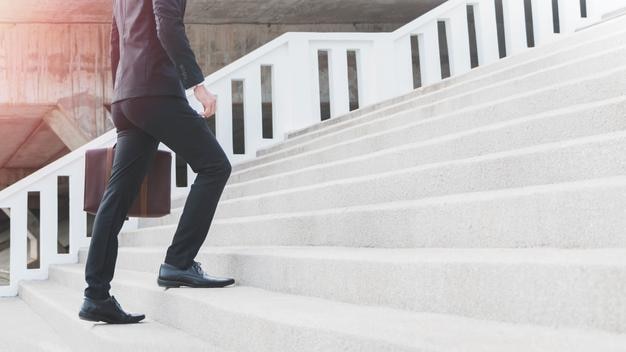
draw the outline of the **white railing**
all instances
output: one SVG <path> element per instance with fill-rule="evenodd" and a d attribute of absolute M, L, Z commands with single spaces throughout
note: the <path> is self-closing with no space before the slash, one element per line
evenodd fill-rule
<path fill-rule="evenodd" d="M 366 106 L 414 90 L 413 69 L 418 66 L 423 86 L 442 80 L 442 67 L 439 42 L 439 27 L 445 26 L 449 67 L 451 77 L 471 70 L 468 11 L 470 5 L 474 15 L 477 61 L 482 66 L 498 60 L 500 57 L 495 0 L 450 0 L 392 33 L 287 33 L 207 77 L 206 86 L 219 96 L 215 120 L 216 136 L 234 164 L 254 157 L 258 149 L 282 141 L 286 133 L 318 123 L 321 119 L 318 51 L 326 51 L 328 56 L 328 91 L 331 119 L 350 111 L 350 96 L 347 53 L 355 51 L 359 106 Z M 86 214 L 83 210 L 84 154 L 87 149 L 109 146 L 115 142 L 116 134 L 114 129 L 0 192 L 0 208 L 10 209 L 10 285 L 0 287 L 0 296 L 16 295 L 19 280 L 47 279 L 49 264 L 77 262 L 78 249 L 88 245 Z M 587 18 L 581 17 L 581 2 L 577 0 L 558 0 L 558 9 L 560 33 L 569 33 L 580 27 L 600 19 L 601 15 L 626 5 L 626 0 L 586 0 Z M 527 49 L 524 0 L 502 0 L 502 21 L 507 57 Z M 69 254 L 57 254 L 57 176 L 69 176 Z M 28 192 L 39 192 L 40 206 L 39 269 L 27 269 L 28 208 L 27 203 Z M 561 34 L 555 34 L 552 11 L 552 0 L 531 0 L 534 45 L 541 45 L 557 38 Z M 232 90 L 233 81 L 243 82 L 245 153 L 235 155 L 233 137 Z M 262 108 L 261 69 L 264 65 L 271 67 L 272 138 L 262 139 Z M 173 195 L 187 193 L 187 187 L 176 187 L 175 165 L 172 166 Z M 411 38 L 419 50 L 419 66 L 413 62 Z M 124 224 L 124 229 L 136 228 L 137 219 L 131 219 Z M 193 182 L 193 173 L 188 166 L 187 184 Z M 197 101 L 189 95 L 191 105 L 199 109 Z"/>

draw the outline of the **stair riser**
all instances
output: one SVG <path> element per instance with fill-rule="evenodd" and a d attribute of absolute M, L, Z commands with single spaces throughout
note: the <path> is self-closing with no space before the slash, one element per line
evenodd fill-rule
<path fill-rule="evenodd" d="M 596 134 L 608 133 L 626 129 L 626 102 L 608 107 L 601 107 L 596 110 L 586 110 L 576 113 L 530 120 L 504 126 L 495 126 L 476 130 L 471 134 L 466 133 L 453 139 L 412 147 L 390 148 L 387 153 L 377 153 L 377 150 L 385 148 L 385 141 L 371 140 L 353 144 L 346 148 L 337 151 L 333 159 L 345 159 L 362 152 L 363 157 L 326 165 L 328 153 L 307 156 L 307 162 L 319 167 L 281 174 L 271 177 L 230 185 L 222 196 L 223 200 L 231 199 L 347 178 L 386 172 L 432 163 L 465 158 L 521 148 Z M 421 134 L 419 128 L 411 128 L 394 133 L 396 139 L 411 140 L 415 136 L 420 140 Z M 451 123 L 439 130 L 443 131 L 454 128 L 455 124 Z"/>
<path fill-rule="evenodd" d="M 508 196 L 497 195 L 486 196 L 465 200 L 430 202 L 413 206 L 384 207 L 347 211 L 322 212 L 236 221 L 217 221 L 213 223 L 205 244 L 209 246 L 269 245 L 298 246 L 302 245 L 395 248 L 413 247 L 454 248 L 482 248 L 553 247 L 574 248 L 626 247 L 626 239 L 623 235 L 626 224 L 626 182 L 622 185 L 570 188 L 558 191 L 548 190 L 530 193 L 523 191 Z M 165 226 L 120 234 L 120 246 L 166 246 L 170 244 L 176 225 Z"/>
<path fill-rule="evenodd" d="M 569 82 L 555 87 L 545 82 L 542 89 L 523 89 L 524 81 L 512 86 L 517 94 L 509 93 L 501 95 L 495 91 L 483 94 L 486 104 L 474 105 L 476 100 L 483 99 L 466 96 L 458 99 L 458 103 L 444 102 L 435 105 L 418 107 L 351 129 L 346 129 L 297 147 L 280 155 L 276 155 L 274 159 L 263 158 L 264 164 L 232 175 L 229 184 L 233 184 L 269 175 L 278 171 L 283 172 L 315 164 L 308 159 L 314 154 L 328 161 L 337 160 L 342 157 L 358 155 L 361 146 L 370 144 L 368 151 L 375 146 L 381 149 L 400 145 L 409 141 L 415 142 L 449 133 L 482 126 L 491 123 L 525 117 L 559 108 L 602 100 L 620 96 L 624 90 L 622 82 L 626 77 L 624 72 L 614 72 L 610 75 L 595 76 L 583 82 Z M 558 78 L 552 77 L 548 82 L 561 82 Z M 605 67 L 617 67 L 619 63 L 615 62 Z M 626 56 L 626 49 L 623 56 L 617 56 L 622 62 Z M 570 68 L 574 71 L 580 71 L 575 64 Z M 422 131 L 411 139 L 416 130 Z M 507 97 L 501 101 L 495 97 Z M 354 148 L 345 150 L 348 145 Z M 362 137 L 374 135 L 369 139 Z M 600 61 L 608 61 L 605 57 Z M 474 92 L 469 94 L 481 94 Z"/>
<path fill-rule="evenodd" d="M 112 282 L 112 291 L 118 299 L 126 305 L 139 309 L 150 318 L 221 345 L 225 349 L 241 352 L 250 352 L 265 351 L 270 352 L 283 351 L 287 352 L 316 351 L 323 352 L 335 350 L 341 345 L 341 351 L 369 351 L 373 352 L 384 351 L 428 352 L 432 350 L 411 349 L 387 342 L 360 338 L 341 333 L 302 326 L 294 326 L 287 323 L 269 319 L 261 319 L 244 311 L 237 314 L 222 309 L 218 306 L 199 304 L 195 301 L 178 295 L 163 294 L 163 289 L 157 288 L 155 275 L 155 287 L 150 290 L 139 290 L 125 283 Z M 52 268 L 50 272 L 50 280 L 78 289 L 84 284 L 82 276 L 75 272 L 66 272 Z"/>
<path fill-rule="evenodd" d="M 232 275 L 240 284 L 293 294 L 306 295 L 358 304 L 386 306 L 417 311 L 460 315 L 482 319 L 563 327 L 594 328 L 623 333 L 626 329 L 626 266 L 617 267 L 576 264 L 562 265 L 538 263 L 520 262 L 445 261 L 421 262 L 394 261 L 384 262 L 357 259 L 341 260 L 330 258 L 305 258 L 274 255 L 256 255 L 251 251 L 239 253 L 202 253 L 196 258 L 215 275 Z M 118 267 L 142 271 L 155 271 L 162 260 L 162 254 L 154 252 L 129 254 L 121 251 L 118 258 Z"/>
<path fill-rule="evenodd" d="M 578 141 L 565 145 L 561 144 L 544 146 L 540 149 L 522 150 L 509 153 L 488 155 L 483 157 L 430 165 L 385 174 L 340 181 L 256 196 L 229 200 L 222 202 L 217 209 L 216 218 L 228 218 L 277 213 L 284 213 L 363 205 L 394 201 L 411 200 L 461 193 L 484 191 L 548 184 L 622 175 L 626 174 L 626 139 L 623 133 L 609 137 L 602 135 L 602 139 Z"/>
<path fill-rule="evenodd" d="M 90 339 L 88 335 L 74 334 L 75 329 L 79 329 L 83 328 L 77 316 L 71 318 L 56 309 L 51 305 L 46 303 L 45 299 L 38 295 L 37 292 L 23 286 L 19 288 L 19 297 L 26 302 L 33 311 L 46 320 L 46 321 L 74 351 L 79 351 L 81 347 L 91 351 L 98 351 L 102 350 L 98 346 L 102 344 L 102 341 L 95 341 Z M 124 349 L 123 346 L 108 346 L 118 351 L 130 351 L 128 348 Z"/>
<path fill-rule="evenodd" d="M 421 103 L 430 102 L 462 92 L 467 91 L 469 87 L 476 89 L 504 80 L 530 73 L 537 72 L 539 67 L 548 67 L 561 64 L 620 45 L 626 37 L 623 33 L 625 28 L 621 25 L 611 24 L 611 31 L 606 30 L 602 35 L 591 35 L 590 31 L 578 34 L 576 40 L 565 39 L 546 47 L 542 47 L 507 58 L 506 62 L 500 61 L 487 66 L 475 69 L 463 75 L 445 80 L 436 84 L 421 88 L 401 98 L 397 98 L 380 104 L 376 104 L 377 110 L 367 106 L 362 112 L 358 110 L 348 115 L 328 120 L 319 125 L 291 133 L 289 139 L 279 145 L 267 148 L 258 152 L 258 156 L 265 156 L 294 146 L 336 129 L 342 128 L 348 124 L 357 124 L 369 120 L 375 116 L 369 116 L 372 111 L 390 108 L 394 105 L 401 104 L 403 100 L 408 101 L 414 99 Z M 254 165 L 255 161 L 251 161 L 234 167 L 235 172 Z"/>

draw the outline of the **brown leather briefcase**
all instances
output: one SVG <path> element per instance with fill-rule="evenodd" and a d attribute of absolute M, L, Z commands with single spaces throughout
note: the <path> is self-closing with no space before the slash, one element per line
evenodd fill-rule
<path fill-rule="evenodd" d="M 171 205 L 171 152 L 158 150 L 152 166 L 143 181 L 137 196 L 127 215 L 129 217 L 160 217 L 170 213 Z M 114 156 L 114 147 L 87 150 L 85 156 L 85 178 L 84 201 L 84 210 L 89 213 L 96 214 L 111 174 Z"/>

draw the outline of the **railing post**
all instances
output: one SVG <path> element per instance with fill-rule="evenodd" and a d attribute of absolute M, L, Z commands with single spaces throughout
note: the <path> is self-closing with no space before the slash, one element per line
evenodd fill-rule
<path fill-rule="evenodd" d="M 545 0 L 532 0 L 532 11 L 535 45 L 541 45 L 547 43 L 555 39 L 554 28 L 552 2 Z"/>
<path fill-rule="evenodd" d="M 396 89 L 391 90 L 392 94 L 391 96 L 395 96 L 407 93 L 413 90 L 412 71 L 411 46 L 410 35 L 407 35 L 394 42 L 394 50 L 390 52 L 395 54 L 394 63 L 393 65 L 395 81 L 392 86 Z"/>
<path fill-rule="evenodd" d="M 524 50 L 528 47 L 527 45 L 526 28 L 525 17 L 524 0 L 505 0 L 501 3 L 503 4 L 503 12 L 505 33 L 505 37 L 507 56 L 510 56 Z"/>
<path fill-rule="evenodd" d="M 290 130 L 291 122 L 291 98 L 292 100 L 290 69 L 290 61 L 288 55 L 287 44 L 281 50 L 282 55 L 279 56 L 272 69 L 273 80 L 272 84 L 273 92 L 273 103 L 275 107 L 274 116 L 274 124 L 275 134 L 274 138 L 278 141 L 282 141 Z"/>
<path fill-rule="evenodd" d="M 330 96 L 330 100 L 331 118 L 345 114 L 349 112 L 349 89 L 348 74 L 347 53 L 346 49 L 338 46 L 335 46 L 329 50 L 329 74 Z"/>
<path fill-rule="evenodd" d="M 561 33 L 571 33 L 575 31 L 577 26 L 581 23 L 580 4 L 579 0 L 559 0 L 559 13 L 560 29 Z"/>
<path fill-rule="evenodd" d="M 213 87 L 214 91 L 217 95 L 217 102 L 215 118 L 216 137 L 217 139 L 228 156 L 233 156 L 232 118 L 232 102 L 231 79 L 224 79 Z"/>
<path fill-rule="evenodd" d="M 39 236 L 40 248 L 40 252 L 39 256 L 41 277 L 43 278 L 47 277 L 48 265 L 55 263 L 57 255 L 57 236 L 58 232 L 57 211 L 57 179 L 55 174 L 51 174 L 45 179 L 41 181 L 41 185 L 39 190 L 40 200 L 40 210 L 39 219 L 40 231 Z"/>
<path fill-rule="evenodd" d="M 27 277 L 27 212 L 28 214 L 27 192 L 20 192 L 10 201 L 11 207 L 11 217 L 10 226 L 11 230 L 10 239 L 10 284 L 16 294 L 17 293 L 18 281 Z"/>
<path fill-rule="evenodd" d="M 374 93 L 374 99 L 376 103 L 392 97 L 394 94 L 396 87 L 395 81 L 397 77 L 397 73 L 395 67 L 395 56 L 399 55 L 395 51 L 396 45 L 391 39 L 383 38 L 375 40 L 373 47 L 373 58 L 365 65 L 367 71 L 374 80 L 370 81 L 371 89 Z"/>
<path fill-rule="evenodd" d="M 256 152 L 260 147 L 262 143 L 262 101 L 261 70 L 260 65 L 254 64 L 245 72 L 244 91 L 244 98 L 245 124 L 246 153 L 253 157 L 256 156 Z"/>
<path fill-rule="evenodd" d="M 70 249 L 71 253 L 77 254 L 79 248 L 83 247 L 89 244 L 90 240 L 87 236 L 87 216 L 84 210 L 84 182 L 85 178 L 84 173 L 84 159 L 80 159 L 69 168 L 68 173 L 70 175 L 69 182 L 69 190 L 70 194 L 69 201 L 69 214 L 70 218 L 69 223 Z"/>
<path fill-rule="evenodd" d="M 485 65 L 496 61 L 499 59 L 499 55 L 496 20 L 495 13 L 495 5 L 493 0 L 482 0 L 484 1 L 475 2 L 471 4 L 474 8 L 476 31 L 477 46 L 479 65 Z"/>
<path fill-rule="evenodd" d="M 373 65 L 376 63 L 374 55 L 375 51 L 370 46 L 360 48 L 357 52 L 357 72 L 359 96 L 359 100 L 360 106 L 366 106 L 376 102 L 376 75 L 377 67 Z"/>
<path fill-rule="evenodd" d="M 432 22 L 424 26 L 419 32 L 418 37 L 418 41 L 420 56 L 420 63 L 422 78 L 422 84 L 425 85 L 431 84 L 441 80 L 441 66 L 439 50 L 439 45 L 437 21 L 433 20 Z"/>
<path fill-rule="evenodd" d="M 451 76 L 454 76 L 465 73 L 471 70 L 471 63 L 469 41 L 469 33 L 467 15 L 467 10 L 466 6 L 460 6 L 449 13 L 446 23 L 447 30 L 448 48 L 450 67 Z"/>
<path fill-rule="evenodd" d="M 285 63 L 287 66 L 285 72 L 288 76 L 287 84 L 290 91 L 288 102 L 284 102 L 287 106 L 287 114 L 285 124 L 287 132 L 307 127 L 312 125 L 320 121 L 320 117 L 313 114 L 312 112 L 317 110 L 313 108 L 314 97 L 319 96 L 319 92 L 314 92 L 312 88 L 312 81 L 317 71 L 316 61 L 313 57 L 316 53 L 311 50 L 308 39 L 299 34 L 295 34 L 288 42 L 288 58 Z"/>

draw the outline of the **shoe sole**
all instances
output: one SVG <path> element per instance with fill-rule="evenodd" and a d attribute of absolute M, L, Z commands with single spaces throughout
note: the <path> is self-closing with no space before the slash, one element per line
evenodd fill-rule
<path fill-rule="evenodd" d="M 110 324 L 129 324 L 138 323 L 144 319 L 146 318 L 144 317 L 136 319 L 138 320 L 128 321 L 119 321 L 111 320 L 110 318 L 103 316 L 81 312 L 79 312 L 79 318 L 82 320 L 93 322 L 104 322 Z"/>
<path fill-rule="evenodd" d="M 221 284 L 210 284 L 204 285 L 185 282 L 173 280 L 167 280 L 159 278 L 157 282 L 160 287 L 171 288 L 187 287 L 196 288 L 221 288 L 229 286 L 235 283 Z"/>

